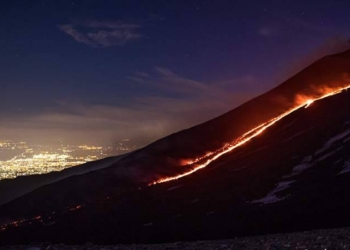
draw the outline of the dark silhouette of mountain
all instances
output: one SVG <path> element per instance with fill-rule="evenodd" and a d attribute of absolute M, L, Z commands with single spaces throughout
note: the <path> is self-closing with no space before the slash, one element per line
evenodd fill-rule
<path fill-rule="evenodd" d="M 345 226 L 350 226 L 350 198 L 347 194 L 350 190 L 350 113 L 350 91 L 345 91 L 315 102 L 307 108 L 301 108 L 288 115 L 245 144 L 223 155 L 204 168 L 181 179 L 150 186 L 148 184 L 165 177 L 186 173 L 194 165 L 183 165 L 186 161 L 199 157 L 230 143 L 249 130 L 291 109 L 302 99 L 320 97 L 331 89 L 350 85 L 350 50 L 340 54 L 324 57 L 277 87 L 229 112 L 210 121 L 171 135 L 155 142 L 144 148 L 134 152 L 106 168 L 67 178 L 41 187 L 0 207 L 0 218 L 3 223 L 27 218 L 31 219 L 3 227 L 0 238 L 6 244 L 46 241 L 76 243 L 90 241 L 96 243 L 160 242 L 169 241 L 230 238 L 235 236 Z"/>

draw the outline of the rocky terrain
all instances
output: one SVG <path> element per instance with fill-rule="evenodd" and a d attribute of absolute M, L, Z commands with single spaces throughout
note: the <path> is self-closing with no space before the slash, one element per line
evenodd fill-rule
<path fill-rule="evenodd" d="M 234 250 L 243 249 L 251 250 L 256 249 L 273 250 L 302 249 L 306 250 L 319 249 L 326 250 L 337 249 L 350 249 L 350 228 L 341 228 L 337 229 L 319 230 L 284 234 L 276 234 L 260 236 L 244 237 L 227 240 L 209 241 L 179 242 L 163 244 L 145 244 L 123 245 L 108 245 L 104 246 L 100 245 L 94 245 L 90 243 L 83 245 L 72 245 L 58 244 L 52 245 L 45 243 L 33 245 L 7 246 L 0 247 L 0 250 L 155 250 L 166 249 L 170 250 L 175 249 L 186 249 L 190 250 L 199 249 L 217 250 L 230 249 Z"/>

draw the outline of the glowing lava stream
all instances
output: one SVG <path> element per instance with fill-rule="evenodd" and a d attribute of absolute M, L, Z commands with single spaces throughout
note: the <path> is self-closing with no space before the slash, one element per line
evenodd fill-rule
<path fill-rule="evenodd" d="M 274 118 L 256 127 L 239 137 L 231 143 L 225 144 L 222 148 L 190 161 L 187 165 L 192 165 L 205 159 L 205 158 L 212 157 L 207 159 L 204 163 L 200 164 L 187 172 L 176 176 L 162 178 L 149 184 L 149 186 L 178 179 L 189 175 L 199 170 L 204 168 L 212 162 L 217 159 L 223 155 L 244 144 L 263 132 L 265 130 L 286 116 L 303 107 L 307 108 L 316 101 L 339 93 L 350 88 L 350 84 L 349 86 L 337 89 L 326 94 L 318 98 L 311 99 L 307 99 L 305 102 L 286 112 L 281 115 Z"/>

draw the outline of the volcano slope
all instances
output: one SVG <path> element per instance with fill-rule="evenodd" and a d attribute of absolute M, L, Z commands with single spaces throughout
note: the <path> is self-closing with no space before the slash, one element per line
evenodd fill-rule
<path fill-rule="evenodd" d="M 323 58 L 273 90 L 213 120 L 162 139 L 126 157 L 110 167 L 60 181 L 40 188 L 22 197 L 0 207 L 0 215 L 3 222 L 35 217 L 29 220 L 6 225 L 1 228 L 0 239 L 4 244 L 25 243 L 32 241 L 46 241 L 76 243 L 90 241 L 98 243 L 129 243 L 228 238 L 240 235 L 301 230 L 350 225 L 350 214 L 348 210 L 350 199 L 347 195 L 350 189 L 350 157 L 349 153 L 350 129 L 350 92 L 346 91 L 315 102 L 307 108 L 301 108 L 288 115 L 251 140 L 217 159 L 204 168 L 186 177 L 156 185 L 147 186 L 160 178 L 177 175 L 188 171 L 188 165 L 182 166 L 182 161 L 194 158 L 221 147 L 255 126 L 295 106 L 300 98 L 314 98 L 320 96 L 330 88 L 349 86 L 350 60 L 350 51 Z"/>

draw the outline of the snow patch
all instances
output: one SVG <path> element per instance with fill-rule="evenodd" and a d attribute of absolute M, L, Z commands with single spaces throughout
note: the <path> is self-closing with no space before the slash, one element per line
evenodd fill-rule
<path fill-rule="evenodd" d="M 167 189 L 167 191 L 169 191 L 177 189 L 185 185 L 182 184 L 180 185 L 174 186 Z"/>
<path fill-rule="evenodd" d="M 292 173 L 289 174 L 282 177 L 284 179 L 289 178 L 301 173 L 302 172 L 311 167 L 314 165 L 313 158 L 313 156 L 311 155 L 307 155 L 309 156 L 304 157 L 301 163 L 296 166 L 292 169 Z M 326 154 L 315 160 L 318 162 L 322 161 L 331 156 L 335 154 L 335 153 L 343 148 L 343 146 L 339 147 L 333 151 Z M 323 146 L 324 149 L 329 141 Z M 319 149 L 317 152 L 321 152 Z M 329 147 L 328 145 L 327 149 Z M 335 138 L 334 136 L 333 138 Z"/>
<path fill-rule="evenodd" d="M 323 147 L 316 152 L 316 154 L 319 154 L 323 152 L 329 148 L 333 143 L 342 139 L 346 137 L 350 134 L 350 129 L 347 130 L 333 137 L 326 142 Z"/>
<path fill-rule="evenodd" d="M 300 164 L 299 164 L 292 169 L 292 173 L 289 174 L 282 177 L 283 179 L 288 178 L 289 178 L 298 174 L 299 174 L 305 170 L 311 167 L 313 165 L 311 164 L 312 156 L 310 155 L 305 157 L 304 157 Z"/>
<path fill-rule="evenodd" d="M 323 147 L 316 151 L 315 155 L 309 155 L 304 157 L 300 163 L 293 168 L 291 173 L 282 177 L 282 179 L 288 179 L 297 175 L 301 173 L 307 169 L 313 166 L 316 162 L 320 162 L 333 155 L 338 151 L 342 150 L 343 146 L 338 147 L 334 150 L 323 155 L 321 153 L 325 151 L 330 148 L 333 143 L 342 139 L 346 137 L 350 134 L 350 129 L 349 129 L 329 139 L 323 146 Z M 291 183 L 295 182 L 295 180 L 289 180 L 287 181 L 282 181 L 277 184 L 276 188 L 271 191 L 263 198 L 256 200 L 250 202 L 253 203 L 260 203 L 267 204 L 277 202 L 282 200 L 287 197 L 277 197 L 277 193 L 290 187 Z M 337 175 L 345 173 L 350 172 L 350 161 L 344 163 L 343 170 Z M 333 164 L 335 165 L 341 162 L 343 160 L 339 159 Z M 304 131 L 297 134 L 286 140 L 290 140 Z M 316 155 L 320 155 L 318 159 L 314 159 Z"/>
<path fill-rule="evenodd" d="M 317 160 L 318 162 L 322 161 L 327 158 L 335 154 L 337 150 L 330 152 L 324 155 L 318 159 Z"/>
<path fill-rule="evenodd" d="M 345 163 L 343 167 L 343 170 L 342 171 L 338 173 L 338 175 L 350 172 L 350 161 L 349 161 L 345 162 Z"/>
<path fill-rule="evenodd" d="M 286 197 L 279 197 L 278 198 L 277 193 L 289 188 L 291 183 L 296 182 L 294 181 L 283 181 L 278 183 L 275 189 L 274 189 L 270 192 L 263 198 L 256 200 L 255 200 L 250 203 L 259 203 L 268 204 L 277 202 L 282 200 Z"/>

